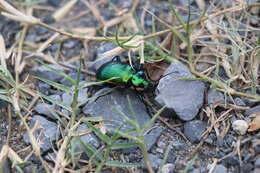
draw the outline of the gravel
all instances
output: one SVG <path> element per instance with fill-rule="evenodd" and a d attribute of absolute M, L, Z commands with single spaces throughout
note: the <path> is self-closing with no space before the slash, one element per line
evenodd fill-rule
<path fill-rule="evenodd" d="M 196 143 L 194 142 L 199 142 L 201 138 L 201 136 L 204 132 L 206 129 L 206 123 L 200 120 L 195 120 L 187 122 L 184 125 L 184 134 L 191 142 Z"/>

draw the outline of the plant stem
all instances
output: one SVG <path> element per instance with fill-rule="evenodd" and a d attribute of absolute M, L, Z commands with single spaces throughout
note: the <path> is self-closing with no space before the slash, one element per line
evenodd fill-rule
<path fill-rule="evenodd" d="M 154 173 L 154 171 L 152 167 L 150 159 L 147 151 L 146 146 L 144 142 L 140 143 L 139 144 L 140 148 L 142 152 L 144 159 L 144 161 L 146 165 L 149 172 L 150 173 Z"/>
<path fill-rule="evenodd" d="M 100 172 L 105 164 L 111 150 L 110 151 L 110 146 L 108 146 L 105 151 L 104 156 L 101 162 L 98 166 L 95 171 L 95 173 L 100 173 Z"/>
<path fill-rule="evenodd" d="M 40 21 L 39 23 L 38 21 L 38 25 L 40 25 L 49 29 L 55 32 L 57 32 L 68 37 L 76 39 L 84 40 L 88 40 L 105 41 L 110 41 L 115 40 L 115 37 L 97 37 L 85 36 L 74 34 L 58 29 Z M 245 9 L 245 7 L 241 5 L 239 5 L 234 7 L 233 7 L 222 10 L 212 14 L 210 17 L 212 18 L 213 17 L 219 16 L 226 13 L 238 11 Z M 150 39 L 158 36 L 162 35 L 171 31 L 171 29 L 167 29 L 158 32 L 149 34 L 145 36 L 144 35 L 144 40 Z M 247 8 L 251 7 L 255 7 L 260 6 L 260 3 L 251 3 L 246 6 Z M 130 38 L 132 36 L 128 36 L 124 37 L 119 37 L 118 40 L 126 40 Z M 205 21 L 209 18 L 207 17 L 202 17 L 200 21 L 201 22 Z M 190 22 L 191 26 L 193 24 L 195 24 L 199 21 L 196 20 L 194 20 Z M 175 29 L 180 29 L 184 26 L 180 25 L 178 26 L 176 26 Z"/>
<path fill-rule="evenodd" d="M 18 52 L 16 57 L 15 66 L 15 77 L 16 83 L 18 86 L 19 82 L 19 77 L 20 73 L 22 70 L 21 65 L 22 65 L 21 63 L 22 59 L 23 45 L 25 38 L 28 28 L 28 25 L 25 25 L 23 28 L 22 33 L 21 31 L 20 39 L 18 47 Z"/>

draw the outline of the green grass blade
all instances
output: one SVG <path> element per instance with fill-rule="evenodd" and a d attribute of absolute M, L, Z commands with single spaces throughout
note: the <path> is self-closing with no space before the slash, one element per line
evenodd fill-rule
<path fill-rule="evenodd" d="M 198 78 L 177 78 L 177 80 L 181 80 L 194 81 L 201 81 L 206 79 Z"/>
<path fill-rule="evenodd" d="M 8 94 L 8 90 L 4 89 L 0 89 L 0 94 Z"/>
<path fill-rule="evenodd" d="M 159 169 L 157 173 L 161 173 L 162 171 L 163 166 L 167 163 L 167 160 L 170 152 L 172 148 L 172 145 L 168 145 L 168 146 L 165 153 L 163 160 L 163 162 L 161 164 Z"/>
<path fill-rule="evenodd" d="M 138 138 L 134 136 L 132 136 L 128 134 L 121 131 L 117 131 L 113 129 L 112 130 L 116 133 L 117 133 L 121 136 L 136 142 L 138 143 L 142 143 L 143 141 Z"/>
<path fill-rule="evenodd" d="M 3 79 L 4 80 L 10 85 L 14 88 L 16 88 L 16 84 L 15 80 L 14 80 L 12 75 L 11 74 L 8 70 L 9 69 L 4 68 L 1 64 L 0 66 L 0 75 Z"/>
<path fill-rule="evenodd" d="M 11 98 L 5 95 L 1 95 L 0 93 L 0 99 L 10 103 L 12 103 L 11 99 L 9 99 Z"/>
<path fill-rule="evenodd" d="M 111 147 L 112 150 L 126 149 L 129 148 L 138 147 L 138 143 L 132 142 L 125 142 L 121 143 L 113 144 Z"/>
<path fill-rule="evenodd" d="M 70 88 L 64 85 L 51 81 L 47 79 L 42 78 L 38 76 L 33 76 L 36 78 L 54 87 L 61 90 L 66 92 L 70 92 Z"/>
<path fill-rule="evenodd" d="M 72 85 L 76 85 L 77 81 L 75 80 L 65 73 L 55 69 L 48 65 L 44 63 L 40 60 L 35 60 L 44 66 L 51 71 L 61 76 L 62 76 L 68 80 Z"/>
<path fill-rule="evenodd" d="M 96 148 L 91 145 L 87 143 L 82 142 L 79 138 L 79 140 L 81 145 L 84 149 L 84 151 L 90 159 L 89 161 L 93 161 L 95 164 L 99 164 L 97 163 L 102 160 L 102 156 L 100 155 L 100 151 L 99 153 L 97 149 L 96 151 Z"/>
<path fill-rule="evenodd" d="M 112 110 L 114 110 L 117 114 L 118 112 L 118 116 L 119 115 L 126 121 L 131 125 L 136 128 L 139 128 L 139 124 L 137 124 L 137 122 L 133 120 L 132 120 L 125 115 L 124 113 L 119 110 L 114 106 L 112 106 Z"/>
<path fill-rule="evenodd" d="M 80 120 L 83 122 L 100 122 L 104 120 L 102 117 L 84 117 Z"/>
<path fill-rule="evenodd" d="M 139 163 L 130 163 L 115 161 L 108 161 L 104 164 L 107 166 L 116 167 L 143 167 L 144 165 L 145 164 Z"/>
<path fill-rule="evenodd" d="M 45 95 L 41 93 L 38 93 L 39 95 L 48 101 L 61 107 L 71 112 L 72 112 L 72 108 L 69 106 L 61 102 L 55 100 L 50 97 Z"/>
<path fill-rule="evenodd" d="M 152 118 L 152 119 L 145 124 L 142 129 L 144 131 L 150 127 L 151 125 L 152 127 L 152 125 L 156 119 L 163 111 L 166 107 L 167 106 L 164 106 L 158 111 L 157 112 Z"/>
<path fill-rule="evenodd" d="M 176 18 L 180 24 L 181 24 L 184 29 L 186 29 L 186 25 L 184 21 L 182 20 L 180 16 L 177 12 L 175 7 L 173 5 L 171 0 L 168 0 L 168 2 L 173 13 Z"/>
<path fill-rule="evenodd" d="M 108 136 L 104 134 L 98 129 L 90 123 L 89 122 L 85 122 L 88 127 L 98 136 L 101 140 L 109 145 L 113 142 L 112 141 L 109 136 Z"/>
<path fill-rule="evenodd" d="M 92 86 L 106 83 L 118 78 L 120 77 L 113 77 L 111 78 L 106 80 L 95 82 L 86 82 L 79 84 L 79 88 L 84 88 Z"/>
<path fill-rule="evenodd" d="M 197 25 L 198 25 L 201 20 L 205 15 L 207 10 L 205 8 L 202 13 L 200 15 L 196 22 L 193 24 L 192 24 L 189 32 L 192 33 Z"/>
<path fill-rule="evenodd" d="M 186 37 L 180 32 L 176 29 L 177 28 L 172 26 L 170 29 L 171 29 L 171 30 L 182 42 L 187 43 L 188 42 Z"/>
<path fill-rule="evenodd" d="M 56 112 L 51 108 L 47 106 L 47 108 L 56 119 L 64 126 L 66 126 L 64 122 Z M 66 115 L 63 116 L 66 116 L 67 120 L 68 119 L 70 118 Z"/>

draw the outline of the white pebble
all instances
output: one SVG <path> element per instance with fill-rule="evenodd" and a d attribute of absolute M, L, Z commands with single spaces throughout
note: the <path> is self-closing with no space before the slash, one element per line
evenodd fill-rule
<path fill-rule="evenodd" d="M 247 130 L 249 126 L 247 122 L 243 120 L 235 120 L 232 125 L 233 130 L 237 132 L 238 134 L 242 135 L 246 134 Z"/>
<path fill-rule="evenodd" d="M 174 165 L 172 164 L 166 164 L 164 165 L 163 166 L 161 172 L 164 173 L 169 173 L 173 172 L 174 168 Z"/>

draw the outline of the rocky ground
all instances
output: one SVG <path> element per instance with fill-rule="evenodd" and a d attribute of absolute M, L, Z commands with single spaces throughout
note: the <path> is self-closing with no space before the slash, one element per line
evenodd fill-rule
<path fill-rule="evenodd" d="M 202 173 L 206 172 L 217 173 L 237 173 L 241 172 L 256 173 L 260 172 L 260 144 L 259 119 L 254 117 L 259 117 L 260 110 L 259 61 L 260 54 L 259 46 L 256 42 L 259 37 L 259 3 L 253 8 L 246 9 L 250 16 L 239 14 L 245 11 L 232 12 L 220 15 L 210 23 L 200 23 L 194 35 L 194 54 L 195 68 L 199 73 L 226 84 L 237 92 L 230 92 L 220 87 L 214 82 L 200 78 L 193 73 L 187 63 L 186 44 L 178 42 L 175 54 L 177 59 L 171 62 L 163 63 L 163 70 L 156 68 L 158 74 L 161 74 L 154 90 L 147 92 L 138 92 L 130 88 L 116 87 L 104 84 L 80 88 L 77 100 L 79 104 L 76 121 L 86 118 L 95 119 L 94 123 L 99 130 L 110 136 L 115 135 L 115 129 L 120 127 L 121 132 L 132 129 L 133 125 L 123 117 L 122 113 L 130 119 L 138 123 L 143 128 L 163 105 L 165 108 L 153 125 L 145 130 L 144 139 L 153 169 L 157 171 L 163 165 L 161 172 L 168 173 L 179 172 Z M 58 36 L 42 50 L 38 49 L 49 39 L 54 36 L 55 32 L 43 26 L 38 25 L 27 28 L 23 44 L 23 50 L 22 55 L 25 66 L 19 75 L 22 81 L 26 81 L 29 87 L 29 91 L 25 95 L 21 95 L 20 104 L 22 115 L 38 140 L 42 158 L 52 169 L 55 165 L 57 154 L 67 134 L 67 126 L 72 114 L 69 108 L 73 107 L 73 93 L 75 88 L 68 79 L 42 64 L 38 63 L 33 59 L 40 59 L 54 69 L 65 73 L 73 79 L 77 79 L 77 68 L 79 64 L 79 56 L 83 50 L 83 69 L 78 82 L 86 85 L 96 80 L 92 74 L 103 64 L 111 60 L 113 56 L 97 61 L 105 53 L 117 47 L 113 42 L 95 40 L 89 41 Z M 96 36 L 104 36 L 104 26 L 102 22 L 117 18 L 122 13 L 127 13 L 138 2 L 135 14 L 143 31 L 144 36 L 154 32 L 153 27 L 158 31 L 168 29 L 161 22 L 152 17 L 151 13 L 170 24 L 173 20 L 170 7 L 167 1 L 151 0 L 147 1 L 115 0 L 108 1 L 104 0 L 94 1 L 96 6 L 87 4 L 79 0 L 64 17 L 58 21 L 53 20 L 53 14 L 68 1 L 62 0 L 47 0 L 45 1 L 18 1 L 12 2 L 15 7 L 21 10 L 26 10 L 30 7 L 34 7 L 33 15 L 48 24 L 65 30 L 81 28 L 95 29 Z M 33 149 L 33 145 L 20 117 L 15 112 L 14 103 L 9 104 L 1 99 L 0 104 L 1 111 L 0 124 L 0 149 L 8 142 L 8 146 L 18 155 L 23 162 L 12 167 L 14 162 L 9 155 L 2 167 L 4 173 L 15 172 L 46 172 L 43 163 Z M 81 142 L 75 138 L 69 146 L 74 146 L 73 152 L 68 149 L 67 156 L 74 153 L 84 153 L 81 157 L 81 162 L 68 164 L 64 172 L 88 172 L 95 169 L 95 165 L 85 168 L 90 158 L 86 155 L 86 149 L 82 143 L 88 144 L 98 150 L 102 154 L 107 145 L 86 123 L 75 123 L 74 136 L 80 133 L 79 138 Z M 6 48 L 16 54 L 18 50 L 20 37 L 25 26 L 18 22 L 0 15 L 0 34 L 3 36 Z M 114 150 L 109 153 L 109 160 L 116 160 L 131 163 L 144 163 L 144 157 L 142 151 L 136 146 L 129 148 Z M 215 1 L 202 1 L 207 8 L 209 14 L 238 5 L 231 0 L 222 3 Z M 119 168 L 115 166 L 104 166 L 102 172 L 149 172 L 144 166 L 133 168 Z M 185 21 L 188 17 L 187 13 L 188 1 L 182 1 L 174 0 L 174 4 L 180 9 L 181 16 Z M 163 34 L 154 39 L 157 44 L 166 46 L 162 50 L 168 53 L 170 49 L 169 44 L 158 44 L 167 41 L 168 34 Z M 191 16 L 191 20 L 198 18 L 199 1 L 192 1 L 191 10 L 196 14 Z M 56 88 L 45 81 L 37 79 L 34 76 L 66 86 L 67 92 L 60 88 Z M 259 58 L 253 61 L 256 72 L 254 77 L 247 71 L 254 56 Z M 16 73 L 14 61 L 9 58 L 8 69 L 14 77 Z M 105 29 L 108 37 L 114 34 L 117 27 L 113 25 Z M 126 50 L 118 55 L 124 61 L 128 61 L 128 54 Z M 159 52 L 147 50 L 146 55 L 160 57 Z M 127 137 L 120 137 L 116 142 L 133 142 Z M 161 65 L 157 62 L 150 62 L 146 59 L 148 64 Z M 1 69 L 1 83 L 6 81 L 2 78 L 4 74 Z M 146 70 L 151 73 L 152 69 L 148 65 Z M 124 23 L 125 30 L 122 34 L 129 33 Z M 138 135 L 134 132 L 129 134 L 133 136 Z M 247 3 L 258 3 L 252 0 Z M 11 90 L 8 96 L 13 97 Z M 157 78 L 153 73 L 152 78 Z M 216 53 L 213 49 L 218 49 Z"/>

